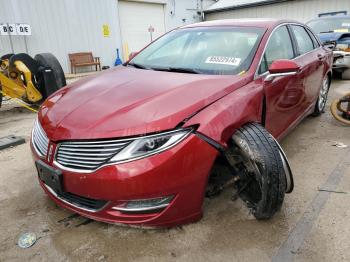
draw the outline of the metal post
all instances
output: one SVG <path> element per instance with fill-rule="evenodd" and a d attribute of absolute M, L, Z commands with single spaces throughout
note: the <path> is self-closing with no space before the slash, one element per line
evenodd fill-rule
<path fill-rule="evenodd" d="M 148 29 L 148 30 L 150 34 L 150 39 L 152 43 L 153 40 L 153 35 L 154 29 L 151 24 Z"/>
<path fill-rule="evenodd" d="M 25 48 L 27 54 L 28 54 L 28 50 L 27 41 L 26 35 L 23 36 L 24 40 Z"/>
<path fill-rule="evenodd" d="M 12 40 L 12 36 L 11 36 L 9 24 L 7 23 L 6 25 L 7 27 L 9 39 L 12 53 L 14 53 L 14 49 Z"/>
<path fill-rule="evenodd" d="M 204 16 L 203 5 L 203 0 L 201 0 L 200 5 L 200 11 L 201 17 L 201 21 L 204 21 L 205 20 Z"/>

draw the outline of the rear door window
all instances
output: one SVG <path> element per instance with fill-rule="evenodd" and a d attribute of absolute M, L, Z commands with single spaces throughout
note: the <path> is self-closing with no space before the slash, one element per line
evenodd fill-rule
<path fill-rule="evenodd" d="M 302 55 L 311 51 L 314 49 L 314 44 L 308 33 L 306 31 L 304 27 L 295 25 L 292 25 L 291 27 L 296 39 L 297 44 L 299 53 L 299 55 Z"/>
<path fill-rule="evenodd" d="M 316 37 L 312 32 L 311 30 L 307 29 L 306 29 L 308 33 L 312 39 L 314 46 L 314 48 L 318 48 L 320 45 Z"/>

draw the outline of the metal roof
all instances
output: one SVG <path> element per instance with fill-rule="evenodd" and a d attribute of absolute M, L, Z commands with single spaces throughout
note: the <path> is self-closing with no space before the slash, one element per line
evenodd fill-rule
<path fill-rule="evenodd" d="M 209 13 L 211 12 L 228 10 L 245 8 L 250 7 L 265 5 L 283 2 L 290 1 L 296 1 L 294 0 L 220 0 L 215 3 L 204 10 L 205 13 Z"/>

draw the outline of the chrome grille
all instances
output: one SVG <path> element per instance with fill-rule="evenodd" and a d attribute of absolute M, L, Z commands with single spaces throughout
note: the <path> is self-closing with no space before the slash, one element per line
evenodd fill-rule
<path fill-rule="evenodd" d="M 64 169 L 75 171 L 84 171 L 88 172 L 93 171 L 108 161 L 112 157 L 119 152 L 129 144 L 131 140 L 103 140 L 99 141 L 77 141 L 63 142 L 59 144 L 56 155 L 55 161 Z"/>
<path fill-rule="evenodd" d="M 46 156 L 49 142 L 49 140 L 47 137 L 38 120 L 36 120 L 34 124 L 34 127 L 32 133 L 32 143 L 38 154 L 42 157 Z"/>

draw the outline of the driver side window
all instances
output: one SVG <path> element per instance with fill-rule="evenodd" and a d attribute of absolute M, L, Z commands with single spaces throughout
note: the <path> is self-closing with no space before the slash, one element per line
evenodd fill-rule
<path fill-rule="evenodd" d="M 286 26 L 280 27 L 272 34 L 268 43 L 259 68 L 258 73 L 262 74 L 268 71 L 269 66 L 276 60 L 281 59 L 292 59 L 295 57 L 291 40 L 288 30 Z"/>

